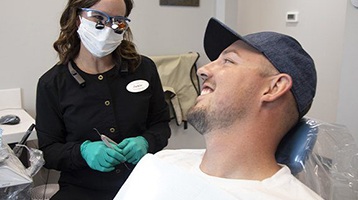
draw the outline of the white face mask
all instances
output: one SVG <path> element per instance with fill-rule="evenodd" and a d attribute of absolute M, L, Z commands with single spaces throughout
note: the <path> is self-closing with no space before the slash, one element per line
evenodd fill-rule
<path fill-rule="evenodd" d="M 102 29 L 98 29 L 95 27 L 96 23 L 85 18 L 81 17 L 80 16 L 81 23 L 77 31 L 83 44 L 91 54 L 99 58 L 103 57 L 113 52 L 120 44 L 123 39 L 123 34 L 124 33 L 120 34 L 115 33 L 113 29 L 109 27 L 106 26 Z"/>

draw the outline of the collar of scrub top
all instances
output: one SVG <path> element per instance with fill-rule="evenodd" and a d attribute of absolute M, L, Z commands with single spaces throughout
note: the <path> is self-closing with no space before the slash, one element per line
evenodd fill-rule
<path fill-rule="evenodd" d="M 98 29 L 102 29 L 104 28 L 106 24 L 111 23 L 111 26 L 110 26 L 116 33 L 121 34 L 129 28 L 128 22 L 132 21 L 128 18 L 123 16 L 111 16 L 104 12 L 98 10 L 87 8 L 80 8 L 80 10 L 86 12 L 87 17 L 91 18 L 95 18 L 96 21 L 97 19 L 96 28 Z"/>

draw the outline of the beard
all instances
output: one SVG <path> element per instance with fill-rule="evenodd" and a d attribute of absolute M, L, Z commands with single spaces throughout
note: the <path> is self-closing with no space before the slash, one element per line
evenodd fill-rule
<path fill-rule="evenodd" d="M 202 108 L 197 108 L 193 107 L 188 111 L 187 115 L 187 119 L 190 124 L 201 134 L 203 135 L 208 132 L 209 127 L 209 123 L 207 117 L 206 111 Z"/>
<path fill-rule="evenodd" d="M 209 111 L 206 109 L 202 107 L 196 107 L 195 105 L 188 111 L 187 115 L 187 119 L 190 124 L 201 134 L 203 135 L 209 133 L 210 131 L 217 130 L 230 127 L 236 120 L 244 116 L 246 112 L 244 111 L 246 110 L 237 110 L 230 108 L 222 109 L 218 111 Z"/>

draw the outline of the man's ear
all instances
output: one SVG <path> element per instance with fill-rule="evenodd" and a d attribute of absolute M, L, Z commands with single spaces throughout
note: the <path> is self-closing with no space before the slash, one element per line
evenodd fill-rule
<path fill-rule="evenodd" d="M 262 97 L 262 101 L 265 102 L 270 102 L 274 101 L 283 95 L 290 91 L 290 90 L 292 86 L 292 79 L 289 75 L 284 73 L 280 73 L 280 74 L 273 76 L 270 80 L 269 85 L 265 88 L 265 92 L 263 96 Z"/>

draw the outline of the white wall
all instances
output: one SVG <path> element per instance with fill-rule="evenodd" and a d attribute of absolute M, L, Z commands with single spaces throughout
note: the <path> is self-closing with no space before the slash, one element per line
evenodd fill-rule
<path fill-rule="evenodd" d="M 201 59 L 205 57 L 202 46 L 202 40 L 208 18 L 212 17 L 215 7 L 214 0 L 205 0 L 200 1 L 200 7 L 188 7 L 166 6 L 159 6 L 159 0 L 136 0 L 134 9 L 130 17 L 132 21 L 130 25 L 135 37 L 135 42 L 140 52 L 147 55 L 162 55 L 184 53 L 190 51 L 198 51 L 202 55 Z"/>
<path fill-rule="evenodd" d="M 255 31 L 266 30 L 273 30 L 287 33 L 296 37 L 313 57 L 316 62 L 318 74 L 318 87 L 316 99 L 309 116 L 332 122 L 338 122 L 349 126 L 357 136 L 358 134 L 358 126 L 355 122 L 355 115 L 357 111 L 357 105 L 358 95 L 354 87 L 357 83 L 357 55 L 358 43 L 357 38 L 358 10 L 352 7 L 348 0 L 341 1 L 307 0 L 296 1 L 292 0 L 272 0 L 268 1 L 256 0 L 200 0 L 200 7 L 165 7 L 159 6 L 159 0 L 135 0 L 135 6 L 131 17 L 131 23 L 136 43 L 140 52 L 147 55 L 154 55 L 175 54 L 190 51 L 198 51 L 201 55 L 199 66 L 208 62 L 202 47 L 203 36 L 208 19 L 216 15 L 223 18 L 229 25 L 243 34 Z M 0 62 L 0 89 L 19 87 L 22 88 L 24 108 L 33 116 L 35 116 L 35 97 L 37 80 L 44 72 L 56 63 L 57 58 L 52 46 L 58 35 L 59 26 L 58 21 L 67 0 L 50 1 L 46 0 L 29 1 L 25 0 L 3 0 L 2 5 L 3 10 L 0 14 L 2 20 L 0 28 Z M 173 135 L 168 148 L 198 148 L 203 147 L 202 137 L 191 127 L 186 130 L 173 124 Z M 299 23 L 295 25 L 286 24 L 285 15 L 287 11 L 299 11 Z"/>
<path fill-rule="evenodd" d="M 353 5 L 349 3 L 351 0 L 345 0 L 348 2 L 347 7 L 347 11 L 345 25 L 344 45 L 342 69 L 340 87 L 338 111 L 337 120 L 338 123 L 347 125 L 349 129 L 355 137 L 355 141 L 358 141 L 358 125 L 357 121 L 358 109 L 358 88 L 357 90 L 358 82 L 358 17 L 358 8 L 353 7 Z"/>
<path fill-rule="evenodd" d="M 3 0 L 1 8 L 0 17 L 3 19 L 0 26 L 0 62 L 0 89 L 15 88 L 22 88 L 23 106 L 33 117 L 35 114 L 35 93 L 37 81 L 40 75 L 46 70 L 55 64 L 56 60 L 56 55 L 52 47 L 53 43 L 57 37 L 59 16 L 65 4 L 63 0 L 54 1 L 42 0 L 31 1 L 25 0 Z"/>

